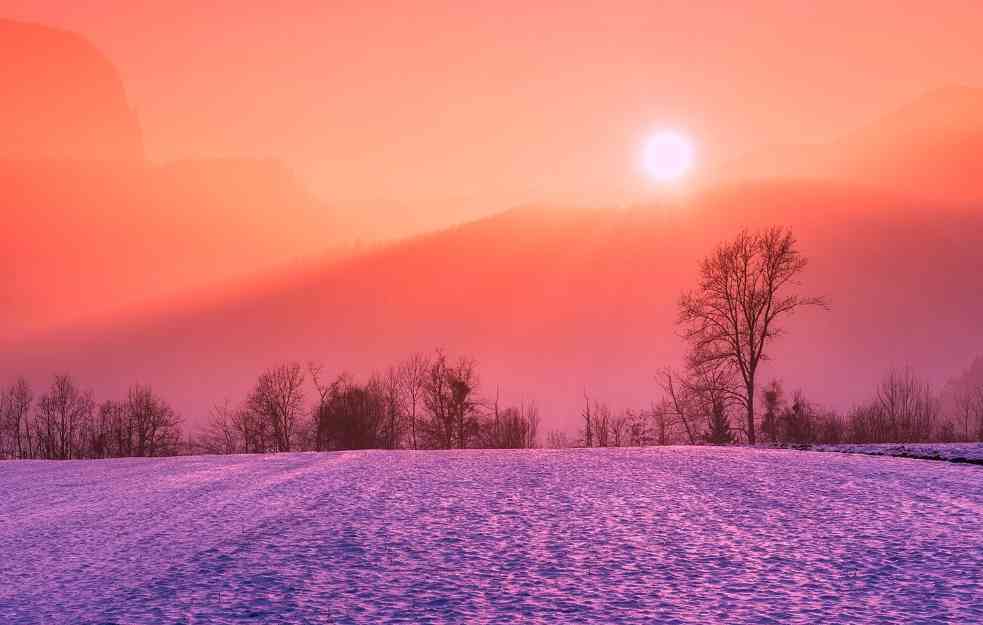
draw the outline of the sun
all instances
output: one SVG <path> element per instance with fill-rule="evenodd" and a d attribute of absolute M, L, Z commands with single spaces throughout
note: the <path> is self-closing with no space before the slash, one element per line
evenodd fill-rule
<path fill-rule="evenodd" d="M 643 156 L 643 166 L 647 174 L 655 181 L 659 183 L 669 183 L 683 178 L 693 167 L 695 155 L 692 141 L 682 132 L 667 129 L 655 132 L 645 141 Z"/>

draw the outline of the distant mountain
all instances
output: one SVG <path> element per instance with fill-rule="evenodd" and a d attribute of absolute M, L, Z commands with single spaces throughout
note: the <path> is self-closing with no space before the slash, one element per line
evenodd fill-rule
<path fill-rule="evenodd" d="M 845 181 L 883 188 L 900 196 L 968 203 L 983 203 L 983 159 L 978 158 L 983 151 L 983 89 L 966 87 L 944 87 L 929 92 L 830 144 L 794 146 L 775 146 L 756 151 L 719 168 L 718 180 L 728 181 L 800 178 Z"/>
<path fill-rule="evenodd" d="M 159 165 L 145 162 L 139 124 L 126 99 L 123 84 L 114 66 L 91 43 L 73 33 L 0 19 L 0 199 L 5 237 L 0 250 L 0 337 L 10 338 L 51 325 L 112 312 L 145 300 L 238 280 L 304 258 L 329 254 L 352 243 L 360 235 L 323 206 L 280 162 L 248 159 L 195 160 Z"/>
<path fill-rule="evenodd" d="M 699 259 L 741 228 L 783 223 L 793 227 L 811 261 L 802 288 L 832 297 L 832 312 L 809 311 L 794 319 L 763 376 L 781 376 L 793 388 L 801 386 L 813 399 L 843 407 L 866 396 L 887 366 L 909 363 L 940 383 L 960 370 L 982 349 L 983 292 L 975 287 L 983 260 L 983 212 L 903 201 L 855 186 L 800 182 L 726 187 L 691 200 L 620 210 L 578 210 L 559 207 L 528 207 L 392 245 L 351 260 L 314 267 L 274 283 L 218 301 L 177 306 L 137 318 L 113 320 L 99 327 L 80 327 L 6 349 L 16 359 L 0 369 L 0 379 L 21 369 L 40 380 L 54 371 L 74 371 L 86 383 L 113 394 L 137 379 L 154 383 L 195 422 L 212 403 L 241 396 L 260 369 L 281 360 L 323 360 L 330 372 L 366 373 L 413 351 L 440 347 L 477 356 L 489 395 L 500 385 L 505 397 L 537 398 L 550 423 L 572 427 L 585 390 L 618 406 L 644 407 L 657 394 L 652 377 L 659 366 L 678 362 L 682 348 L 674 333 L 675 304 L 681 291 L 695 283 Z"/>
<path fill-rule="evenodd" d="M 137 118 L 128 103 L 122 81 L 114 65 L 86 39 L 72 33 L 42 26 L 0 19 L 0 137 L 0 158 L 29 159 L 49 158 L 124 161 L 137 161 L 143 158 L 142 134 Z"/>

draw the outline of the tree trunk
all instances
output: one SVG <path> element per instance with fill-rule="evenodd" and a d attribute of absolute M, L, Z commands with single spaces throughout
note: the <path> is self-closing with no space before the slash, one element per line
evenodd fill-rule
<path fill-rule="evenodd" d="M 746 402 L 747 414 L 747 429 L 748 443 L 753 446 L 756 442 L 754 415 L 754 384 L 750 382 L 747 386 L 747 398 Z"/>

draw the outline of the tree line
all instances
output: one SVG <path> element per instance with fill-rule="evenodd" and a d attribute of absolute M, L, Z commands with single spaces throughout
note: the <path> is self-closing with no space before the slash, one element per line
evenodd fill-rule
<path fill-rule="evenodd" d="M 136 385 L 130 388 L 125 398 L 96 403 L 91 392 L 81 390 L 70 376 L 60 375 L 55 377 L 49 389 L 35 399 L 30 385 L 21 378 L 8 387 L 0 388 L 0 458 L 69 460 L 120 457 L 146 457 L 175 455 L 181 451 L 181 420 L 169 404 L 148 386 Z"/>
<path fill-rule="evenodd" d="M 475 359 L 463 356 L 454 360 L 438 349 L 433 356 L 418 352 L 361 382 L 347 372 L 327 380 L 320 364 L 285 363 L 264 372 L 246 398 L 238 404 L 227 403 L 215 409 L 205 433 L 193 444 L 207 453 L 263 453 L 298 450 L 332 451 L 362 449 L 406 449 L 531 448 L 538 445 L 539 413 L 535 403 L 503 406 L 497 396 L 492 400 L 479 395 L 479 372 Z M 305 389 L 313 386 L 312 403 L 308 405 Z"/>
<path fill-rule="evenodd" d="M 759 444 L 772 446 L 855 443 L 983 442 L 983 358 L 979 358 L 968 370 L 938 390 L 909 367 L 892 369 L 885 373 L 868 400 L 841 414 L 811 401 L 801 390 L 788 394 L 780 381 L 772 380 L 758 392 L 761 409 L 755 418 Z M 720 401 L 713 391 L 691 380 L 662 373 L 659 378 L 665 389 L 663 397 L 647 409 L 613 412 L 606 404 L 588 398 L 581 413 L 581 425 L 575 436 L 559 431 L 548 431 L 544 443 L 549 447 L 619 447 L 682 444 L 746 444 L 743 406 L 734 402 Z"/>
<path fill-rule="evenodd" d="M 773 341 L 784 333 L 783 321 L 802 308 L 829 309 L 829 301 L 824 297 L 799 293 L 800 276 L 808 264 L 790 230 L 770 228 L 757 232 L 742 231 L 734 240 L 725 242 L 701 262 L 698 286 L 682 295 L 678 303 L 677 329 L 689 348 L 681 368 L 666 367 L 657 375 L 663 398 L 648 411 L 628 412 L 613 417 L 605 406 L 588 399 L 582 415 L 583 425 L 574 443 L 585 446 L 619 446 L 625 439 L 630 444 L 702 443 L 791 444 L 827 443 L 946 442 L 983 440 L 983 359 L 978 360 L 968 371 L 938 394 L 909 368 L 889 371 L 875 390 L 873 398 L 843 415 L 816 406 L 799 390 L 789 400 L 778 380 L 759 387 L 760 364 L 769 360 Z M 557 444 L 565 442 L 563 435 L 553 433 L 548 439 Z"/>
<path fill-rule="evenodd" d="M 759 384 L 760 365 L 770 358 L 772 342 L 784 333 L 783 321 L 802 308 L 829 308 L 827 298 L 799 293 L 800 276 L 808 264 L 790 230 L 773 227 L 759 232 L 743 231 L 702 260 L 698 285 L 679 299 L 677 329 L 689 348 L 680 368 L 664 367 L 656 377 L 662 396 L 647 409 L 612 412 L 607 405 L 586 395 L 576 435 L 553 429 L 540 441 L 538 407 L 533 403 L 506 406 L 480 393 L 477 363 L 472 357 L 417 353 L 361 381 L 347 373 L 328 380 L 319 364 L 282 363 L 263 372 L 244 399 L 214 407 L 204 432 L 183 436 L 181 418 L 150 386 L 134 385 L 123 398 L 96 403 L 91 392 L 81 390 L 69 375 L 56 376 L 48 390 L 36 398 L 25 379 L 0 388 L 0 458 L 68 459 L 174 455 L 180 453 L 271 453 L 303 450 L 520 448 L 547 447 L 615 447 L 679 444 L 773 444 L 919 442 L 983 440 L 983 358 L 977 360 L 965 373 L 938 392 L 909 368 L 887 372 L 870 400 L 841 415 L 810 402 L 801 391 L 788 396 L 779 381 Z"/>

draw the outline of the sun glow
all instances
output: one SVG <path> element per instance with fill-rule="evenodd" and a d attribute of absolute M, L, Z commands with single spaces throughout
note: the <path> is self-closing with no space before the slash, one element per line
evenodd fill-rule
<path fill-rule="evenodd" d="M 658 183 L 667 183 L 675 181 L 683 177 L 692 169 L 694 162 L 694 149 L 691 140 L 683 133 L 673 130 L 660 130 L 649 137 L 645 143 L 643 155 L 643 166 L 647 174 Z"/>

